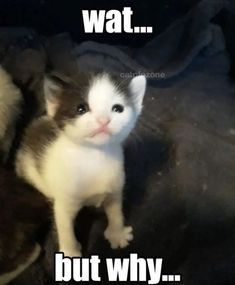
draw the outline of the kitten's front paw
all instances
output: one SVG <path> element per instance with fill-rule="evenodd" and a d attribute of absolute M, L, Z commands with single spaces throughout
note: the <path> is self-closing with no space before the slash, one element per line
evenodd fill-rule
<path fill-rule="evenodd" d="M 133 230 L 131 226 L 127 227 L 124 227 L 120 229 L 116 230 L 114 230 L 108 227 L 107 228 L 104 233 L 105 238 L 110 242 L 111 246 L 112 249 L 121 248 L 125 248 L 133 238 Z"/>

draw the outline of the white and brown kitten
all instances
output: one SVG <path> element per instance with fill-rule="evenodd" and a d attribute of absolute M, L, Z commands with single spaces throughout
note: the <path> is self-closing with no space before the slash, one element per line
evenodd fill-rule
<path fill-rule="evenodd" d="M 82 207 L 88 205 L 103 206 L 108 218 L 108 225 L 103 236 L 110 242 L 112 248 L 122 248 L 128 245 L 129 241 L 133 239 L 132 228 L 124 226 L 122 206 L 122 192 L 125 179 L 122 143 L 133 129 L 141 112 L 143 99 L 146 87 L 146 79 L 143 75 L 135 77 L 128 83 L 124 80 L 118 82 L 106 73 L 100 73 L 91 76 L 81 75 L 74 79 L 55 76 L 45 79 L 44 88 L 47 107 L 47 115 L 34 121 L 27 131 L 18 154 L 16 167 L 18 175 L 22 177 L 45 195 L 54 200 L 54 212 L 60 250 L 67 256 L 81 256 L 81 247 L 76 239 L 74 231 L 74 221 L 77 214 Z"/>

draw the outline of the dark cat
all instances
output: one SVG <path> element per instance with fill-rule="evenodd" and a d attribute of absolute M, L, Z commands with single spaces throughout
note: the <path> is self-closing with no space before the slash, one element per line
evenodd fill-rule
<path fill-rule="evenodd" d="M 0 66 L 0 162 L 6 159 L 8 155 L 14 135 L 15 131 L 15 125 L 16 121 L 19 116 L 21 108 L 22 99 L 22 95 L 20 91 L 13 83 L 11 78 L 4 69 Z"/>
<path fill-rule="evenodd" d="M 0 66 L 0 200 L 1 204 L 0 211 L 0 285 L 8 283 L 13 279 L 32 263 L 40 254 L 41 248 L 38 242 L 40 241 L 40 232 L 47 223 L 49 218 L 49 209 L 48 204 L 42 195 L 24 183 L 15 175 L 14 171 L 6 168 L 3 163 L 8 156 L 14 136 L 16 122 L 19 117 L 21 110 L 21 106 L 23 99 L 21 92 L 13 83 L 11 77 Z"/>
<path fill-rule="evenodd" d="M 32 263 L 36 260 L 40 253 L 41 249 L 39 243 L 43 237 L 42 235 L 46 229 L 45 227 L 48 223 L 50 215 L 48 204 L 42 195 L 24 183 L 10 170 L 0 167 L 0 199 L 1 203 L 0 212 L 0 284 L 6 284 L 12 280 Z"/>

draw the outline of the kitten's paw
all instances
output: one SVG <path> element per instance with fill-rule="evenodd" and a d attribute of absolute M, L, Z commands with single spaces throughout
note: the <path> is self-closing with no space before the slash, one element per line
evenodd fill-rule
<path fill-rule="evenodd" d="M 133 230 L 131 226 L 127 227 L 124 227 L 120 229 L 116 230 L 114 230 L 108 227 L 107 228 L 104 233 L 105 238 L 109 241 L 112 249 L 116 249 L 120 247 L 121 248 L 125 248 L 133 238 Z"/>

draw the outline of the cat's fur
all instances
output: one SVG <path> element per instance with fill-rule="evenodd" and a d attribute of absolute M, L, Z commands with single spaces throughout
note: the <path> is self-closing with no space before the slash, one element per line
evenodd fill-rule
<path fill-rule="evenodd" d="M 40 245 L 37 243 L 42 241 L 44 233 L 46 233 L 50 215 L 49 206 L 45 198 L 37 191 L 33 190 L 31 186 L 24 184 L 15 174 L 13 171 L 0 166 L 0 199 L 1 203 L 0 212 L 0 285 L 6 284 L 12 280 L 23 271 L 39 256 L 40 250 Z"/>
<path fill-rule="evenodd" d="M 22 99 L 22 95 L 19 89 L 14 85 L 10 76 L 1 66 L 0 68 L 0 157 L 0 162 L 6 160 L 14 135 L 15 131 L 15 127 L 16 121 L 20 114 L 21 108 Z"/>
<path fill-rule="evenodd" d="M 125 247 L 133 237 L 132 228 L 124 226 L 122 207 L 122 191 L 125 179 L 122 143 L 134 127 L 142 108 L 142 103 L 146 86 L 146 80 L 144 76 L 135 77 L 130 82 L 114 80 L 110 75 L 103 73 L 92 75 L 80 75 L 74 79 L 54 76 L 45 80 L 44 86 L 47 109 L 47 115 L 38 119 L 31 124 L 26 133 L 17 157 L 16 169 L 18 174 L 48 197 L 54 199 L 54 211 L 60 250 L 68 256 L 81 256 L 81 247 L 76 239 L 74 231 L 74 221 L 77 214 L 83 206 L 88 205 L 103 206 L 108 218 L 108 226 L 104 233 L 105 237 L 110 243 L 112 248 Z M 81 103 L 87 107 L 87 113 L 79 114 Z"/>
<path fill-rule="evenodd" d="M 36 241 L 35 236 L 45 219 L 44 217 L 40 217 L 40 213 L 45 210 L 46 201 L 38 193 L 30 191 L 27 185 L 15 177 L 15 172 L 3 166 L 8 156 L 12 143 L 14 137 L 17 120 L 21 112 L 21 106 L 23 99 L 21 92 L 14 84 L 10 75 L 0 66 L 0 199 L 1 203 L 0 212 L 0 285 L 6 284 L 12 280 L 29 266 L 38 256 L 40 252 L 40 247 Z M 37 202 L 31 200 L 36 198 Z"/>

